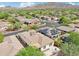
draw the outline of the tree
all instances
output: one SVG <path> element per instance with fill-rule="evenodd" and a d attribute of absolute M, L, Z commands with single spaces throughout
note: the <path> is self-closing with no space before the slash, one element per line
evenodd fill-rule
<path fill-rule="evenodd" d="M 26 15 L 25 14 L 26 18 L 30 19 L 34 18 L 30 15 Z"/>
<path fill-rule="evenodd" d="M 5 19 L 10 15 L 8 13 L 4 12 L 0 12 L 0 19 Z"/>
<path fill-rule="evenodd" d="M 64 25 L 66 25 L 70 23 L 71 21 L 71 20 L 64 16 L 63 15 L 60 19 L 60 23 Z"/>
<path fill-rule="evenodd" d="M 15 22 L 14 27 L 16 28 L 14 29 L 19 29 L 21 27 L 21 23 L 19 22 Z"/>
<path fill-rule="evenodd" d="M 79 45 L 76 45 L 72 43 L 68 44 L 70 43 L 63 43 L 61 46 L 61 50 L 64 54 L 66 56 L 79 56 L 79 51 L 78 53 L 79 49 Z"/>
<path fill-rule="evenodd" d="M 7 20 L 11 23 L 15 23 L 15 19 L 12 17 L 8 17 Z"/>
<path fill-rule="evenodd" d="M 32 29 L 36 30 L 38 27 L 37 25 L 33 25 L 29 28 Z"/>
<path fill-rule="evenodd" d="M 26 24 L 22 24 L 21 27 L 23 29 L 27 31 L 29 30 L 29 28 Z"/>
<path fill-rule="evenodd" d="M 61 45 L 63 41 L 59 38 L 58 38 L 54 40 L 54 45 L 60 47 L 60 45 Z"/>
<path fill-rule="evenodd" d="M 0 43 L 3 42 L 4 36 L 0 31 Z"/>
<path fill-rule="evenodd" d="M 15 27 L 14 28 L 14 24 L 11 24 L 9 25 L 7 30 L 12 31 L 13 31 Z"/>
<path fill-rule="evenodd" d="M 79 52 L 79 33 L 73 32 L 68 33 L 70 34 L 68 38 L 69 38 L 69 42 L 63 43 L 62 42 L 60 49 L 61 47 L 61 49 L 64 54 L 64 55 L 71 56 L 78 56 L 79 54 L 78 50 Z"/>
<path fill-rule="evenodd" d="M 79 45 L 79 33 L 75 32 L 71 32 L 69 38 L 71 42 L 77 45 Z"/>
<path fill-rule="evenodd" d="M 15 23 L 11 23 L 8 27 L 8 30 L 12 30 L 13 32 L 13 30 L 21 28 L 21 23 L 16 21 Z"/>
<path fill-rule="evenodd" d="M 34 47 L 29 46 L 25 48 L 24 48 L 17 53 L 17 56 L 43 56 L 44 55 L 43 52 L 42 52 L 38 49 Z"/>

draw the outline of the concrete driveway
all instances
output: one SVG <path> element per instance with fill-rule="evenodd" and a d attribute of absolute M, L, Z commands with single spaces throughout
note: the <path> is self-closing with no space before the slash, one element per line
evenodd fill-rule
<path fill-rule="evenodd" d="M 49 49 L 49 50 L 44 51 L 44 54 L 47 56 L 57 56 L 60 51 L 60 49 L 59 48 L 55 46 L 51 46 Z"/>

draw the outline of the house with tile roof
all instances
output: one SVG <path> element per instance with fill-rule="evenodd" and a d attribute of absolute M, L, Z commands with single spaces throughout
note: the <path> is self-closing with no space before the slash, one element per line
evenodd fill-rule
<path fill-rule="evenodd" d="M 17 16 L 16 19 L 22 23 L 29 25 L 39 24 L 40 22 L 40 20 L 36 18 L 28 19 L 27 19 L 23 16 Z"/>
<path fill-rule="evenodd" d="M 26 46 L 26 44 L 29 45 L 34 46 L 38 48 L 42 51 L 48 50 L 50 47 L 54 45 L 54 41 L 48 37 L 40 33 L 33 30 L 30 30 L 30 31 L 17 34 L 17 36 L 19 39 L 20 40 L 25 43 Z"/>

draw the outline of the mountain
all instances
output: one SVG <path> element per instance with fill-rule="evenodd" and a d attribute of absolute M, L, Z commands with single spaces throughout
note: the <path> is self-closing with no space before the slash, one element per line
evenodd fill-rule
<path fill-rule="evenodd" d="M 33 5 L 22 7 L 20 8 L 16 7 L 18 8 L 10 6 L 0 7 L 0 10 L 3 10 L 8 9 L 6 10 L 13 9 L 40 9 L 53 8 L 78 8 L 79 10 L 79 2 L 33 2 L 35 3 L 32 2 Z M 25 5 L 25 4 L 24 3 L 24 5 Z"/>
<path fill-rule="evenodd" d="M 44 4 L 39 4 L 32 6 L 22 8 L 25 9 L 39 9 L 52 8 L 78 8 L 79 10 L 79 5 L 78 4 L 76 5 L 71 4 L 67 2 L 49 2 Z"/>

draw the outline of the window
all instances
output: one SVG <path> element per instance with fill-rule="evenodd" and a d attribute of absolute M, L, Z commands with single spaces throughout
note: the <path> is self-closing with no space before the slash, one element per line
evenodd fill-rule
<path fill-rule="evenodd" d="M 45 46 L 42 48 L 45 49 L 47 47 Z"/>
<path fill-rule="evenodd" d="M 49 46 L 52 46 L 52 43 L 50 43 Z"/>

